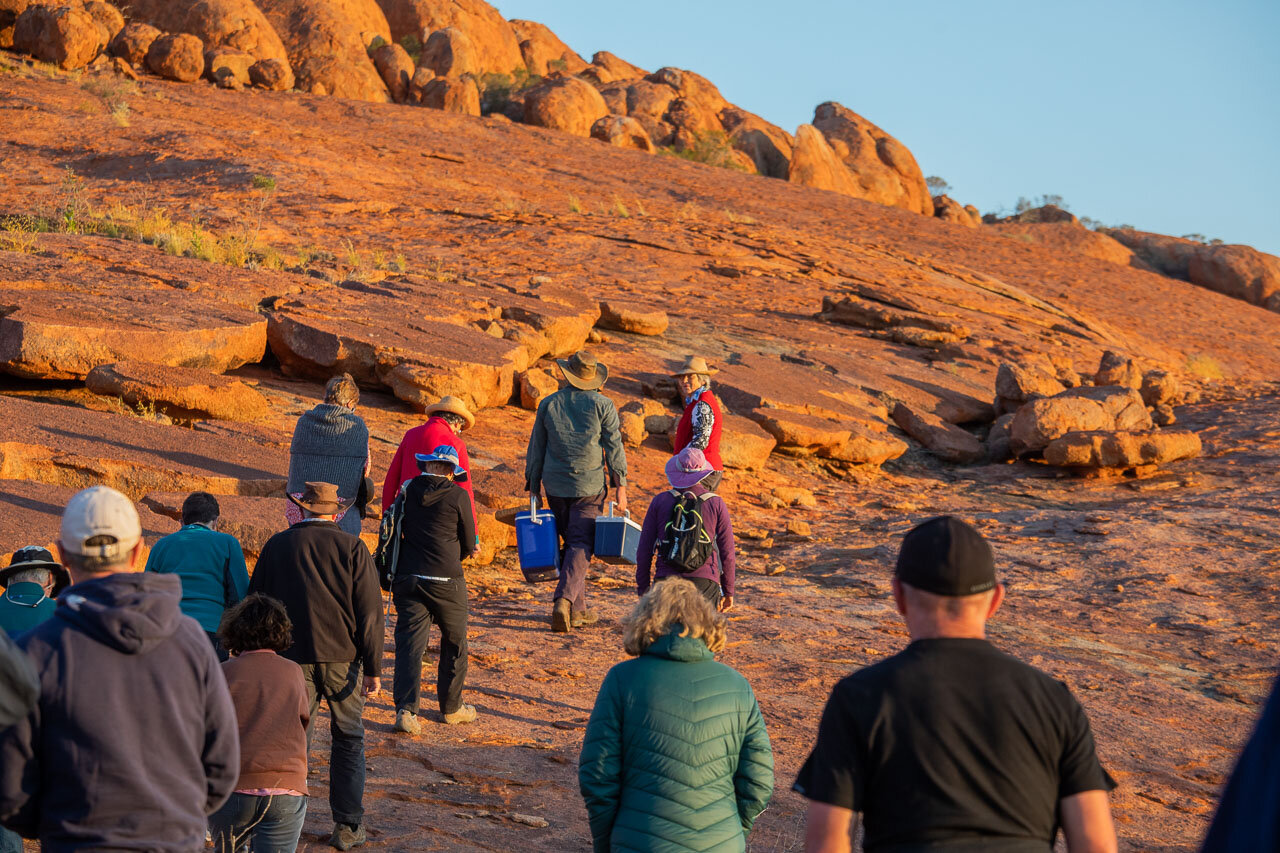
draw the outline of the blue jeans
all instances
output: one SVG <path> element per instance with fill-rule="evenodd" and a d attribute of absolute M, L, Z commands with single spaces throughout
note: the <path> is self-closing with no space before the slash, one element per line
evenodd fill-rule
<path fill-rule="evenodd" d="M 254 853 L 294 853 L 298 844 L 306 812 L 306 797 L 285 795 L 262 796 L 233 793 L 225 805 L 208 819 L 216 853 L 242 853 L 250 850 Z"/>
<path fill-rule="evenodd" d="M 17 834 L 0 826 L 0 853 L 22 853 L 23 849 L 22 838 Z"/>

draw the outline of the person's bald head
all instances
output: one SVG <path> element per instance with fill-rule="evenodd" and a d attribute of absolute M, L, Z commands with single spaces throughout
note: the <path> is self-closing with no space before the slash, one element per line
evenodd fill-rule
<path fill-rule="evenodd" d="M 993 555 L 988 543 L 973 527 L 954 517 L 944 516 L 928 520 L 912 529 L 905 537 L 898 557 L 893 584 L 895 603 L 913 639 L 936 637 L 985 637 L 985 623 L 998 609 L 1004 597 L 1004 587 L 996 581 Z"/>

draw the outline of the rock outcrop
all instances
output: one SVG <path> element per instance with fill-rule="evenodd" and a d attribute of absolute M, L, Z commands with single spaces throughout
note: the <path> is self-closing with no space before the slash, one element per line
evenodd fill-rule
<path fill-rule="evenodd" d="M 145 23 L 169 33 L 185 33 L 198 37 L 207 48 L 226 47 L 251 55 L 255 60 L 274 59 L 288 63 L 288 55 L 281 37 L 254 0 L 189 0 L 183 3 L 172 0 L 128 0 L 129 21 Z"/>
<path fill-rule="evenodd" d="M 203 371 L 139 362 L 120 362 L 96 366 L 86 377 L 87 388 L 96 394 L 118 397 L 131 407 L 149 407 L 170 417 L 185 419 L 206 418 L 237 421 L 256 421 L 269 415 L 267 400 L 256 390 L 241 380 Z"/>
<path fill-rule="evenodd" d="M 374 50 L 371 57 L 394 102 L 401 103 L 406 101 L 415 69 L 413 62 L 405 48 L 398 43 L 382 44 Z"/>
<path fill-rule="evenodd" d="M 853 196 L 859 196 L 860 188 L 844 162 L 832 148 L 827 139 L 815 126 L 806 124 L 799 127 L 796 132 L 786 179 L 793 183 Z"/>
<path fill-rule="evenodd" d="M 1108 350 L 1103 354 L 1098 368 L 1094 376 L 1094 385 L 1101 386 L 1121 386 L 1140 390 L 1143 384 L 1143 375 L 1141 370 L 1127 357 L 1113 351 Z"/>
<path fill-rule="evenodd" d="M 648 336 L 662 335 L 667 329 L 669 322 L 667 314 L 662 310 L 614 300 L 600 302 L 600 317 L 596 325 L 601 328 Z"/>
<path fill-rule="evenodd" d="M 892 411 L 892 417 L 897 426 L 935 455 L 947 462 L 959 464 L 969 464 L 981 460 L 985 455 L 985 449 L 976 436 L 959 427 L 944 421 L 933 414 L 917 412 L 899 402 Z"/>
<path fill-rule="evenodd" d="M 258 0 L 258 5 L 279 36 L 286 50 L 297 88 L 305 92 L 377 102 L 388 102 L 389 94 L 366 49 L 376 36 L 391 42 L 391 34 L 384 15 L 374 0 Z"/>
<path fill-rule="evenodd" d="M 1126 229 L 1106 229 L 1105 233 L 1131 249 L 1138 258 L 1157 271 L 1274 311 L 1280 311 L 1280 258 L 1243 245 L 1210 245 L 1188 239 Z"/>
<path fill-rule="evenodd" d="M 153 41 L 147 52 L 146 63 L 148 70 L 157 75 L 180 82 L 192 83 L 201 77 L 205 69 L 204 46 L 197 37 L 184 33 L 163 35 Z"/>
<path fill-rule="evenodd" d="M 813 124 L 831 144 L 855 181 L 853 190 L 847 194 L 882 204 L 899 207 L 929 216 L 934 215 L 934 204 L 920 169 L 907 147 L 872 123 L 836 102 L 826 102 L 816 108 Z"/>
<path fill-rule="evenodd" d="M 934 217 L 944 221 L 962 225 L 966 227 L 979 227 L 982 223 L 980 217 L 976 217 L 964 206 L 955 200 L 944 194 L 932 197 Z"/>
<path fill-rule="evenodd" d="M 633 149 L 651 153 L 655 150 L 646 129 L 636 120 L 627 116 L 607 115 L 593 123 L 590 130 L 591 137 L 617 147 Z"/>
<path fill-rule="evenodd" d="M 1151 430 L 1154 425 L 1139 393 L 1132 388 L 1117 386 L 1087 386 L 1068 390 L 1052 397 L 1036 399 L 1023 406 L 1016 412 L 1010 425 L 1010 436 L 1013 451 L 1019 455 L 1043 451 L 1052 441 L 1074 432 L 1119 432 Z"/>
<path fill-rule="evenodd" d="M 559 72 L 575 75 L 587 67 L 587 63 L 544 24 L 528 20 L 512 19 L 508 23 L 516 35 L 525 67 L 530 75 L 546 76 L 548 73 Z"/>
<path fill-rule="evenodd" d="M 549 79 L 527 91 L 524 102 L 524 121 L 528 124 L 561 130 L 578 136 L 589 137 L 594 123 L 610 113 L 600 92 L 584 81 L 573 77 L 560 77 Z"/>
<path fill-rule="evenodd" d="M 1199 456 L 1203 446 L 1198 435 L 1188 431 L 1160 431 L 1156 432 L 1072 432 L 1050 442 L 1044 450 L 1045 461 L 1052 465 L 1082 468 L 1114 468 L 1119 469 L 1159 465 Z"/>
<path fill-rule="evenodd" d="M 750 157 L 758 174 L 785 180 L 789 178 L 792 153 L 795 141 L 791 134 L 753 114 L 735 107 L 729 107 L 721 111 L 720 118 L 730 143 L 734 148 Z"/>
<path fill-rule="evenodd" d="M 470 75 L 462 78 L 433 78 L 422 87 L 419 97 L 421 105 L 430 108 L 466 115 L 477 116 L 481 115 L 481 106 L 479 90 L 474 80 Z"/>
<path fill-rule="evenodd" d="M 425 42 L 429 35 L 446 28 L 452 28 L 464 35 L 474 50 L 475 71 L 509 75 L 526 65 L 515 30 L 493 6 L 480 0 L 377 0 L 390 27 L 391 40 L 398 42 L 409 36 Z"/>
<path fill-rule="evenodd" d="M 1134 251 L 1105 233 L 1091 230 L 1077 223 L 1064 222 L 1028 223 L 1004 219 L 988 226 L 999 233 L 1014 239 L 1040 245 L 1050 249 L 1068 250 L 1109 262 L 1146 270 L 1151 268 L 1135 255 Z"/>
<path fill-rule="evenodd" d="M 252 85 L 268 90 L 279 91 L 287 91 L 293 88 L 295 84 L 295 78 L 287 61 L 276 59 L 262 59 L 250 66 L 249 73 Z"/>
<path fill-rule="evenodd" d="M 131 65 L 137 67 L 143 64 L 152 43 L 162 35 L 161 31 L 151 25 L 134 21 L 127 23 L 109 44 L 109 50 L 112 55 L 123 59 Z"/>
<path fill-rule="evenodd" d="M 106 32 L 89 13 L 82 8 L 69 6 L 55 6 L 36 3 L 27 7 L 15 20 L 13 34 L 13 48 L 68 71 L 81 68 L 97 57 L 107 42 Z"/>

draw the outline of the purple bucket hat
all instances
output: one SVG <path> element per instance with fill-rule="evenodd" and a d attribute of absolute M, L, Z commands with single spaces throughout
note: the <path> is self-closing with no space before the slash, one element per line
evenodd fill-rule
<path fill-rule="evenodd" d="M 665 466 L 665 474 L 674 489 L 683 490 L 690 488 L 703 480 L 715 470 L 707 460 L 702 450 L 691 447 L 686 447 L 676 455 L 670 458 Z"/>

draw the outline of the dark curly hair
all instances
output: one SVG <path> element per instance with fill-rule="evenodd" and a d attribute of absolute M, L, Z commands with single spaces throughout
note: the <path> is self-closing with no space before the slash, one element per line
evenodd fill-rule
<path fill-rule="evenodd" d="M 218 633 L 223 645 L 230 654 L 238 655 L 244 652 L 265 649 L 280 652 L 292 646 L 292 623 L 283 604 L 279 600 L 261 593 L 253 593 L 224 612 Z"/>

